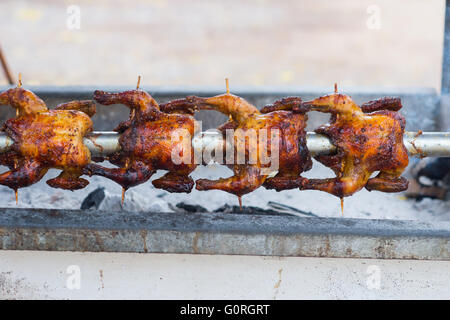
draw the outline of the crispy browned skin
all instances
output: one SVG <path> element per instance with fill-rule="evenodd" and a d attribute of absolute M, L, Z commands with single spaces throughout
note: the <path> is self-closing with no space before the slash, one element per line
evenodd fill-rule
<path fill-rule="evenodd" d="M 130 119 L 119 124 L 115 131 L 122 133 L 119 142 L 121 150 L 110 157 L 109 161 L 120 168 L 106 168 L 93 163 L 87 166 L 84 172 L 90 175 L 98 175 L 106 177 L 120 184 L 125 190 L 133 186 L 146 182 L 159 169 L 170 171 L 162 177 L 152 182 L 155 187 L 164 189 L 170 192 L 191 192 L 194 182 L 189 175 L 196 167 L 194 163 L 194 154 L 191 143 L 191 139 L 183 139 L 179 141 L 173 137 L 179 129 L 193 137 L 195 120 L 192 116 L 186 114 L 161 112 L 157 103 L 148 93 L 140 90 L 134 90 L 117 93 L 110 93 L 96 90 L 93 98 L 102 105 L 123 104 L 130 108 Z M 183 150 L 190 151 L 190 159 L 184 163 L 177 163 L 172 160 L 172 153 L 177 147 Z"/>
<path fill-rule="evenodd" d="M 223 178 L 216 180 L 200 179 L 196 181 L 196 189 L 201 190 L 217 189 L 231 193 L 240 197 L 258 188 L 265 183 L 265 187 L 280 190 L 298 187 L 301 183 L 301 172 L 311 169 L 311 160 L 306 146 L 305 129 L 307 116 L 299 98 L 290 98 L 278 101 L 272 106 L 265 108 L 262 113 L 244 99 L 231 94 L 225 94 L 213 97 L 205 98 L 193 96 L 173 102 L 168 108 L 184 105 L 190 110 L 201 109 L 215 110 L 230 116 L 230 120 L 218 128 L 226 140 L 226 129 L 234 129 L 234 163 L 228 166 L 233 169 L 234 175 L 228 178 Z M 269 151 L 272 144 L 271 135 L 271 129 L 279 129 L 279 167 L 278 174 L 271 179 L 267 179 L 268 174 L 267 170 L 271 164 L 262 160 L 258 144 L 262 130 L 267 133 L 267 145 Z M 244 146 L 245 163 L 237 163 L 239 145 Z M 257 143 L 249 143 L 250 130 L 254 130 Z"/>
<path fill-rule="evenodd" d="M 95 103 L 91 101 L 75 101 L 60 105 L 54 110 L 48 110 L 44 102 L 30 91 L 20 88 L 10 89 L 0 94 L 0 105 L 10 105 L 17 110 L 17 117 L 6 121 L 2 129 L 14 142 L 9 151 L 0 157 L 0 163 L 9 167 L 10 171 L 0 174 L 0 184 L 5 185 L 15 190 L 19 188 L 28 186 L 40 180 L 51 167 L 63 170 L 59 176 L 46 181 L 51 187 L 73 190 L 85 187 L 89 182 L 81 177 L 83 167 L 89 163 L 91 159 L 89 150 L 83 143 L 83 137 L 92 130 L 92 121 L 87 114 L 77 110 L 89 110 L 90 114 L 95 114 Z"/>
<path fill-rule="evenodd" d="M 336 178 L 324 179 L 312 179 L 306 180 L 301 189 L 321 190 L 342 198 L 351 195 L 364 187 L 369 190 L 376 190 L 386 192 L 398 192 L 406 190 L 408 186 L 408 180 L 400 176 L 409 162 L 406 149 L 403 143 L 403 136 L 405 125 L 405 120 L 401 114 L 397 112 L 402 106 L 400 100 L 395 98 L 384 98 L 366 103 L 360 107 L 352 101 L 350 97 L 346 95 L 336 93 L 315 99 L 305 104 L 315 110 L 332 114 L 329 124 L 319 127 L 315 132 L 326 135 L 337 148 L 337 153 L 329 155 L 320 155 L 315 157 L 318 161 L 331 168 L 336 174 Z M 380 171 L 376 177 L 370 178 L 371 174 L 376 171 Z"/>

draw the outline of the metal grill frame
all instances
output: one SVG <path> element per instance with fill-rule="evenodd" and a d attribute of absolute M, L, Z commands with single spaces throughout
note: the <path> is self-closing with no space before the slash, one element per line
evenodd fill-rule
<path fill-rule="evenodd" d="M 450 222 L 430 222 L 336 218 L 303 218 L 292 216 L 272 216 L 212 213 L 203 214 L 104 212 L 92 210 L 24 209 L 0 208 L 0 249 L 9 250 L 87 251 L 98 252 L 142 252 L 243 255 L 292 256 L 397 259 L 450 260 Z M 450 118 L 450 0 L 446 0 L 446 11 L 441 94 L 432 89 L 416 88 L 384 91 L 358 88 L 343 88 L 358 102 L 366 101 L 384 95 L 396 95 L 407 101 L 404 112 L 409 126 L 408 130 L 447 131 Z M 279 97 L 291 95 L 300 95 L 306 99 L 327 93 L 321 88 L 285 88 L 236 88 L 233 92 L 260 106 L 270 102 Z M 34 87 L 31 88 L 51 106 L 59 101 L 71 99 L 90 99 L 94 88 L 88 87 Z M 220 88 L 187 88 L 143 87 L 159 100 L 164 101 L 189 95 L 212 95 L 222 93 Z M 117 108 L 108 115 L 95 116 L 96 130 L 110 130 L 113 118 L 127 116 L 127 111 Z M 214 127 L 223 122 L 224 118 L 216 113 L 201 113 L 199 117 L 204 122 L 205 128 Z M 318 115 L 309 121 L 313 127 L 324 121 Z M 11 110 L 0 115 L 0 121 L 13 116 Z M 102 88 L 120 91 L 128 88 L 117 88 Z M 424 107 L 430 118 L 424 118 Z"/>

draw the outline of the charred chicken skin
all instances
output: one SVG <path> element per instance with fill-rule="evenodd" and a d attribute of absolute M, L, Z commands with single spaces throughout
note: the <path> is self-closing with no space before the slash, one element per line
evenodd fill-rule
<path fill-rule="evenodd" d="M 293 183 L 297 188 L 301 181 L 300 175 L 303 171 L 310 170 L 312 163 L 306 145 L 306 134 L 305 129 L 307 117 L 305 113 L 306 109 L 302 106 L 300 98 L 289 98 L 278 101 L 273 105 L 265 108 L 261 112 L 247 101 L 237 96 L 228 93 L 222 95 L 205 98 L 193 96 L 178 101 L 166 106 L 168 110 L 183 105 L 188 110 L 204 109 L 209 110 L 216 110 L 229 116 L 229 121 L 218 128 L 226 141 L 227 137 L 227 130 L 232 130 L 233 150 L 229 151 L 234 154 L 233 163 L 225 163 L 233 170 L 234 176 L 227 178 L 223 178 L 216 180 L 200 179 L 196 181 L 196 190 L 210 190 L 214 189 L 226 191 L 240 197 L 260 187 L 264 183 L 268 187 L 280 190 L 291 188 Z M 277 152 L 278 172 L 273 178 L 267 179 L 271 165 L 267 160 L 262 158 L 262 151 L 265 147 L 264 155 L 272 156 L 274 151 Z M 274 131 L 279 132 L 278 136 L 271 136 Z M 223 155 L 228 154 L 224 144 Z M 242 161 L 239 163 L 239 156 Z"/>
<path fill-rule="evenodd" d="M 330 123 L 318 128 L 315 132 L 327 136 L 338 149 L 334 154 L 317 156 L 314 158 L 334 171 L 336 178 L 324 179 L 313 179 L 305 180 L 301 188 L 305 190 L 309 189 L 324 191 L 341 198 L 351 195 L 364 187 L 369 190 L 376 190 L 386 192 L 398 192 L 406 190 L 408 186 L 408 180 L 400 175 L 408 164 L 408 158 L 407 151 L 403 143 L 403 136 L 405 125 L 405 119 L 398 111 L 402 106 L 399 98 L 382 98 L 359 106 L 347 95 L 336 93 L 303 103 L 313 110 L 332 114 Z M 372 179 L 370 175 L 379 170 L 378 175 Z"/>
<path fill-rule="evenodd" d="M 195 120 L 191 115 L 180 112 L 167 113 L 161 112 L 157 102 L 146 92 L 139 90 L 134 90 L 117 93 L 110 93 L 96 90 L 93 98 L 102 105 L 123 104 L 130 108 L 130 116 L 129 120 L 122 122 L 114 130 L 122 134 L 119 139 L 120 150 L 107 159 L 120 168 L 108 168 L 92 163 L 85 168 L 84 172 L 89 175 L 98 175 L 106 177 L 120 184 L 124 190 L 145 182 L 159 169 L 170 171 L 162 177 L 152 182 L 155 187 L 164 189 L 170 192 L 191 192 L 194 182 L 189 175 L 196 167 L 190 138 L 194 133 Z M 180 155 L 175 162 L 173 158 L 174 153 Z M 185 135 L 179 139 L 178 132 Z"/>
<path fill-rule="evenodd" d="M 0 93 L 0 105 L 9 105 L 16 109 L 17 116 L 5 122 L 2 129 L 14 142 L 7 153 L 1 155 L 0 164 L 8 166 L 10 170 L 0 175 L 0 184 L 7 186 L 15 190 L 35 183 L 41 179 L 50 167 L 63 170 L 58 177 L 48 180 L 47 184 L 52 187 L 73 190 L 84 188 L 89 182 L 81 177 L 83 167 L 91 161 L 91 153 L 83 143 L 83 137 L 92 130 L 93 125 L 90 118 L 95 112 L 95 101 L 75 101 L 59 105 L 53 110 L 48 110 L 44 102 L 32 92 L 19 87 Z"/>

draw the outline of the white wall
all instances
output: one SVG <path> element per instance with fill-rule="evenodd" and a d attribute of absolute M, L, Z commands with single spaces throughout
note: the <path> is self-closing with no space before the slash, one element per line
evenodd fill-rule
<path fill-rule="evenodd" d="M 297 299 L 404 298 L 408 299 L 423 298 L 450 299 L 450 262 L 435 261 L 345 259 L 315 258 L 290 258 L 243 256 L 225 256 L 158 254 L 46 252 L 20 251 L 0 251 L 0 299 L 117 299 L 121 298 L 136 299 Z M 68 281 L 69 287 L 77 284 L 76 279 L 78 267 L 80 272 L 80 289 L 67 289 Z M 66 273 L 70 265 L 78 266 L 70 268 L 71 274 Z"/>

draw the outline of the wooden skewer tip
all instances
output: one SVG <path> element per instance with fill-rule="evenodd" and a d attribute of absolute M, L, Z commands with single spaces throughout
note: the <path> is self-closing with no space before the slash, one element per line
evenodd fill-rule
<path fill-rule="evenodd" d="M 140 87 L 141 77 L 139 74 L 137 82 L 136 90 L 139 90 Z"/>
<path fill-rule="evenodd" d="M 122 188 L 122 193 L 121 204 L 123 207 L 124 202 L 126 189 L 124 188 Z"/>

